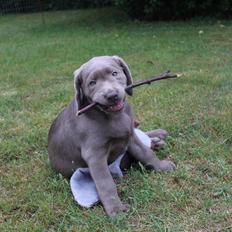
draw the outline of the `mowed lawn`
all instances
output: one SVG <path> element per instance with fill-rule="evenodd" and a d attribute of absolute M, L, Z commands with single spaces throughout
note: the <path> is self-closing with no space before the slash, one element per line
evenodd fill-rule
<path fill-rule="evenodd" d="M 130 20 L 122 13 L 112 8 L 97 10 L 85 10 L 12 15 L 0 16 L 0 231 L 141 231 L 202 231 L 232 231 L 232 21 L 202 20 L 197 19 L 184 22 L 142 22 Z M 128 171 L 124 178 L 116 181 L 121 200 L 130 204 L 130 212 L 111 219 L 106 216 L 100 204 L 90 209 L 84 209 L 78 206 L 73 199 L 68 181 L 51 169 L 48 162 L 47 145 L 47 136 L 50 125 L 56 116 L 71 100 L 74 94 L 73 83 L 73 71 L 90 58 L 100 55 L 120 55 L 128 64 L 135 80 L 145 79 L 169 69 L 176 73 L 184 74 L 182 78 L 157 82 L 150 86 L 144 86 L 134 90 L 134 96 L 129 98 L 143 129 L 164 128 L 170 132 L 165 149 L 157 153 L 160 158 L 170 157 L 177 165 L 177 170 L 171 173 L 158 174 L 148 171 L 141 165 Z"/>

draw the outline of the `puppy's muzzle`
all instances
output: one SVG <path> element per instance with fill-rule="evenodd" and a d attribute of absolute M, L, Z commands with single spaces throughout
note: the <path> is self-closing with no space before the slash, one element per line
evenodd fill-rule
<path fill-rule="evenodd" d="M 104 111 L 109 112 L 116 112 L 120 111 L 124 108 L 124 104 L 125 96 L 121 93 L 120 95 L 120 91 L 117 89 L 109 89 L 109 90 L 105 92 L 102 96 L 103 96 L 103 99 L 101 101 L 97 101 L 100 108 L 101 109 Z"/>
<path fill-rule="evenodd" d="M 109 104 L 113 104 L 119 101 L 120 100 L 119 97 L 118 91 L 114 90 L 115 91 L 110 91 L 104 95 L 105 98 Z"/>

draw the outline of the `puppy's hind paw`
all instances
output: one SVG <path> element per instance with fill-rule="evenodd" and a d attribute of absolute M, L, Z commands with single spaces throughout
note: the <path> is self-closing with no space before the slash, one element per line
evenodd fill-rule
<path fill-rule="evenodd" d="M 157 150 L 162 149 L 165 145 L 166 144 L 164 140 L 163 140 L 158 137 L 153 137 L 155 138 L 151 138 L 151 149 L 153 150 Z"/>
<path fill-rule="evenodd" d="M 151 138 L 153 138 L 157 137 L 161 139 L 162 140 L 163 140 L 168 136 L 168 132 L 166 130 L 162 129 L 154 129 L 156 130 L 152 130 L 145 133 Z"/>
<path fill-rule="evenodd" d="M 161 160 L 158 165 L 159 166 L 155 168 L 155 171 L 160 172 L 174 171 L 176 169 L 176 165 L 171 161 L 167 160 Z"/>

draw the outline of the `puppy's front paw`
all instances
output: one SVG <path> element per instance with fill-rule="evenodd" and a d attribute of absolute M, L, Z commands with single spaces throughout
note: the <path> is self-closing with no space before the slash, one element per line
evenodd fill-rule
<path fill-rule="evenodd" d="M 107 215 L 110 217 L 114 217 L 120 213 L 128 212 L 129 210 L 129 205 L 127 204 L 121 204 L 116 206 L 110 207 L 109 206 L 106 210 Z"/>
<path fill-rule="evenodd" d="M 155 168 L 155 171 L 159 172 L 166 171 L 172 171 L 176 169 L 176 165 L 171 161 L 167 160 L 161 160 Z"/>

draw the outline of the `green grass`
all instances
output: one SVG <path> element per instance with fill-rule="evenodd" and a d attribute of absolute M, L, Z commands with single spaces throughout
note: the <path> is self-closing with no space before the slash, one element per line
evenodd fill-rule
<path fill-rule="evenodd" d="M 42 14 L 8 15 L 0 17 L 0 231 L 167 231 L 223 231 L 227 232 L 232 231 L 232 78 L 232 21 L 194 20 L 187 22 L 141 22 L 129 20 L 126 16 L 114 9 L 109 8 L 100 10 L 88 10 L 57 12 L 47 12 Z M 168 130 L 170 134 L 166 148 L 158 153 L 159 157 L 171 156 L 179 167 L 174 173 L 154 174 L 141 167 L 130 170 L 124 178 L 116 182 L 122 200 L 130 204 L 130 212 L 111 219 L 106 217 L 101 204 L 91 209 L 82 209 L 75 204 L 71 194 L 68 182 L 50 168 L 47 156 L 47 135 L 50 124 L 56 116 L 70 101 L 74 94 L 72 72 L 92 56 L 116 54 L 123 57 L 129 65 L 136 81 L 170 69 L 174 72 L 184 74 L 184 78 L 164 81 L 134 90 L 134 96 L 128 100 L 133 105 L 143 130 L 147 130 L 160 127 Z"/>

